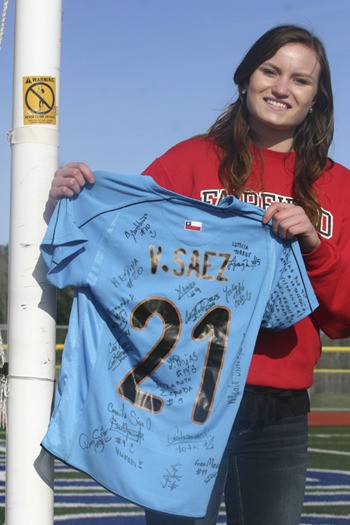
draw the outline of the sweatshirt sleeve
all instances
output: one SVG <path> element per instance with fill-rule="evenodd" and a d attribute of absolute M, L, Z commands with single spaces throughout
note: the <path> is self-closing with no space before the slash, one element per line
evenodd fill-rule
<path fill-rule="evenodd" d="M 319 302 L 319 306 L 313 314 L 320 328 L 324 331 L 326 335 L 333 339 L 350 337 L 350 222 L 343 221 L 343 233 L 338 246 L 326 239 L 322 239 L 318 247 L 310 253 L 303 256 L 307 271 L 309 277 Z"/>

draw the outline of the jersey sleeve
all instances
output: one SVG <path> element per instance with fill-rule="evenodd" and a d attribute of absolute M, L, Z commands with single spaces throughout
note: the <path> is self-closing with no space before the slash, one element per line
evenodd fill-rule
<path fill-rule="evenodd" d="M 318 305 L 316 297 L 306 272 L 305 268 L 297 241 L 287 242 L 277 241 L 280 249 L 276 262 L 276 266 L 273 279 L 270 296 L 263 316 L 262 327 L 275 330 L 281 330 L 289 327 L 312 313 Z"/>
<path fill-rule="evenodd" d="M 115 210 L 95 214 L 88 220 L 81 221 L 81 209 L 91 204 L 91 199 L 85 199 L 83 190 L 79 196 L 72 199 L 61 199 L 55 210 L 50 222 L 45 236 L 41 244 L 41 252 L 48 269 L 47 278 L 50 283 L 59 288 L 63 288 L 70 285 L 77 286 L 89 286 L 88 278 L 90 270 L 98 254 L 101 256 L 106 247 L 108 236 L 113 229 L 119 213 Z"/>
<path fill-rule="evenodd" d="M 144 198 L 145 190 L 144 185 L 146 178 L 140 175 L 130 175 L 98 171 L 94 173 L 96 182 L 92 185 L 86 184 L 80 193 L 69 199 L 65 198 L 60 200 L 51 219 L 45 236 L 41 244 L 42 255 L 49 269 L 47 276 L 48 280 L 56 286 L 61 288 L 69 285 L 82 286 L 88 285 L 89 270 L 98 255 L 103 257 L 103 253 L 107 248 L 108 239 L 117 221 L 120 209 Z"/>
<path fill-rule="evenodd" d="M 82 285 L 83 262 L 83 254 L 86 250 L 85 246 L 88 240 L 87 236 L 77 225 L 74 218 L 74 206 L 72 200 L 64 198 L 60 200 L 56 207 L 41 245 L 41 252 L 48 269 L 47 277 L 50 283 L 57 287 L 62 288 L 69 285 Z M 80 265 L 80 277 L 78 267 Z"/>

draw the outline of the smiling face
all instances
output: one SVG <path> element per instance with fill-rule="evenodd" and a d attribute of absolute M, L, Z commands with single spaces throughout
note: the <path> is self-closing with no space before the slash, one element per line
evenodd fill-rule
<path fill-rule="evenodd" d="M 303 44 L 295 43 L 283 45 L 269 60 L 262 63 L 251 75 L 247 89 L 246 102 L 249 113 L 249 124 L 259 138 L 259 145 L 281 151 L 287 151 L 292 147 L 295 129 L 306 117 L 312 107 L 318 88 L 318 83 L 320 72 L 320 66 L 315 52 Z"/>

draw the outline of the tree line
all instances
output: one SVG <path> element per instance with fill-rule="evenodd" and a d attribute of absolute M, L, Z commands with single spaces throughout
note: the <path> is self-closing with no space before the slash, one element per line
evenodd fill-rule
<path fill-rule="evenodd" d="M 0 246 L 0 324 L 7 325 L 8 290 L 8 246 Z M 69 287 L 57 291 L 57 325 L 68 325 L 70 310 L 72 301 L 74 294 L 74 287 Z"/>

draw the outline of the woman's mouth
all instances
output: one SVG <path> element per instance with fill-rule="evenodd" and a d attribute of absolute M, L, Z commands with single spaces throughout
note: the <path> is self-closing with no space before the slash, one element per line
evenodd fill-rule
<path fill-rule="evenodd" d="M 287 103 L 271 99 L 267 98 L 269 99 L 264 99 L 266 103 L 276 108 L 281 109 L 287 109 L 291 107 L 287 104 Z"/>

